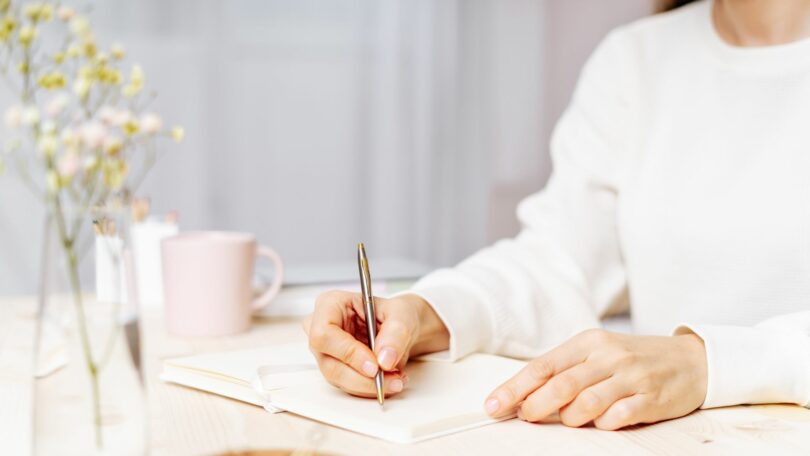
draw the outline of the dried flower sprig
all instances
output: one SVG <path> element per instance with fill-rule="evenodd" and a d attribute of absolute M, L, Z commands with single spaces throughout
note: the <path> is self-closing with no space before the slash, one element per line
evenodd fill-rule
<path fill-rule="evenodd" d="M 107 51 L 100 47 L 87 17 L 70 7 L 48 2 L 37 2 L 18 5 L 9 0 L 0 0 L 0 63 L 0 74 L 19 99 L 19 103 L 8 108 L 5 113 L 5 124 L 12 134 L 0 158 L 0 168 L 4 159 L 11 159 L 28 185 L 37 195 L 46 199 L 62 193 L 73 204 L 86 207 L 103 201 L 113 193 L 134 191 L 157 158 L 157 141 L 164 137 L 182 141 L 184 134 L 182 127 L 165 128 L 161 116 L 147 109 L 155 94 L 145 94 L 146 76 L 140 64 L 125 65 L 126 52 L 121 44 L 114 44 Z M 63 37 L 49 48 L 44 32 Z"/>
<path fill-rule="evenodd" d="M 60 240 L 64 254 L 76 311 L 76 323 L 91 384 L 97 444 L 101 446 L 101 418 L 98 374 L 104 362 L 93 357 L 85 317 L 79 273 L 79 259 L 84 250 L 79 242 L 90 217 L 67 218 L 66 213 L 79 214 L 113 201 L 128 201 L 158 157 L 157 142 L 162 138 L 183 139 L 184 131 L 179 125 L 167 130 L 160 116 L 148 109 L 156 95 L 145 92 L 146 76 L 140 64 L 126 65 L 126 51 L 117 43 L 106 49 L 99 45 L 86 15 L 58 2 L 36 2 L 20 3 L 9 0 L 0 0 L 0 77 L 19 101 L 5 110 L 4 120 L 10 134 L 0 153 L 0 173 L 10 160 L 29 189 L 43 201 Z M 116 226 L 95 221 L 95 230 L 103 234 L 114 233 Z"/>

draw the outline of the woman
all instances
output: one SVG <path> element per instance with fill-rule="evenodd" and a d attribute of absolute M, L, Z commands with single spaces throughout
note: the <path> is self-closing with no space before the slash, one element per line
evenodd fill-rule
<path fill-rule="evenodd" d="M 452 269 L 440 270 L 420 280 L 409 292 L 377 303 L 381 325 L 375 354 L 354 337 L 363 334 L 360 297 L 353 293 L 331 292 L 320 297 L 305 327 L 322 372 L 331 383 L 354 395 L 373 396 L 376 369 L 388 370 L 386 391 L 396 394 L 406 386 L 408 358 L 448 348 L 453 360 L 478 350 L 534 360 L 483 400 L 483 408 L 494 417 L 514 412 L 531 423 L 557 418 L 570 427 L 593 422 L 599 429 L 614 429 L 683 416 L 697 409 L 747 403 L 810 403 L 810 38 L 810 2 L 799 0 L 703 0 L 632 23 L 609 34 L 586 64 L 576 91 L 552 138 L 553 174 L 545 190 L 523 201 L 518 210 L 524 230 L 516 237 L 479 252 Z M 597 329 L 601 317 L 628 308 L 639 335 L 620 335 Z"/>

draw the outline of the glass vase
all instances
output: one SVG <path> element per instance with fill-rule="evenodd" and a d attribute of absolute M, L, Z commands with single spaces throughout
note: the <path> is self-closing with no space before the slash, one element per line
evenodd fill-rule
<path fill-rule="evenodd" d="M 37 454 L 58 454 L 68 448 L 77 454 L 146 454 L 145 394 L 140 367 L 140 341 L 133 261 L 129 244 L 129 212 L 125 203 L 115 202 L 96 207 L 67 210 L 51 201 L 46 219 L 43 239 L 37 339 L 36 438 Z"/>

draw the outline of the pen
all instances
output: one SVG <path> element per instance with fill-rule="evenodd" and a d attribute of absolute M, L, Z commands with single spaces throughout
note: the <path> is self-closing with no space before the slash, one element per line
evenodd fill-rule
<path fill-rule="evenodd" d="M 361 291 L 364 305 L 366 326 L 368 333 L 368 344 L 373 353 L 375 347 L 375 341 L 377 333 L 377 323 L 371 284 L 370 271 L 365 249 L 364 244 L 359 242 L 358 247 L 358 263 L 361 287 Z M 377 372 L 375 379 L 377 394 L 377 399 L 381 409 L 383 409 L 384 401 L 384 374 L 381 368 Z"/>

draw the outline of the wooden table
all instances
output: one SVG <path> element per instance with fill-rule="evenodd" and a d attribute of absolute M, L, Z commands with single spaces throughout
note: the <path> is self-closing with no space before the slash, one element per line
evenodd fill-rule
<path fill-rule="evenodd" d="M 412 445 L 392 444 L 321 424 L 286 413 L 272 415 L 258 407 L 162 382 L 158 378 L 162 360 L 170 357 L 304 340 L 298 321 L 271 319 L 258 319 L 250 332 L 233 337 L 212 339 L 185 339 L 167 336 L 160 313 L 151 312 L 144 316 L 144 356 L 146 363 L 151 454 L 160 455 L 201 455 L 252 449 L 308 448 L 318 441 L 317 450 L 335 454 L 421 454 L 609 454 L 810 454 L 810 410 L 795 406 L 743 406 L 697 412 L 677 420 L 615 432 L 601 431 L 593 428 L 573 429 L 560 425 L 535 425 L 512 420 Z M 57 373 L 36 382 L 36 410 L 31 409 L 32 384 L 21 380 L 19 373 L 27 371 L 30 347 L 32 298 L 0 300 L 0 397 L 3 401 L 0 411 L 0 440 L 3 454 L 27 454 L 30 450 L 34 431 L 34 452 L 38 454 L 91 454 L 90 439 L 75 429 L 52 429 L 52 416 L 82 416 L 85 406 L 62 392 L 82 383 L 81 366 L 75 362 Z M 117 350 L 114 356 L 125 357 L 125 350 Z"/>

